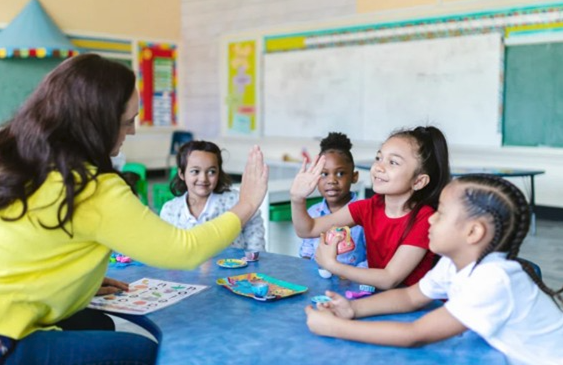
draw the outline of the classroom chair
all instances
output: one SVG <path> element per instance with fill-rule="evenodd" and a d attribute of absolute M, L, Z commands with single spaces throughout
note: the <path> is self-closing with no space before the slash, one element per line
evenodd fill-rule
<path fill-rule="evenodd" d="M 148 205 L 148 192 L 147 169 L 144 164 L 132 162 L 128 162 L 123 166 L 122 173 L 133 173 L 139 176 L 139 179 L 135 182 L 134 187 L 139 197 L 143 204 Z"/>
<path fill-rule="evenodd" d="M 152 202 L 151 207 L 155 213 L 159 214 L 162 207 L 165 203 L 175 197 L 170 190 L 170 186 L 169 182 L 165 183 L 154 183 L 152 186 Z"/>
<path fill-rule="evenodd" d="M 541 280 L 542 277 L 542 273 L 540 268 L 537 264 L 526 259 L 524 259 L 520 257 L 519 259 L 530 265 Z"/>
<path fill-rule="evenodd" d="M 174 159 L 177 154 L 179 149 L 183 144 L 193 140 L 194 138 L 193 133 L 188 131 L 181 130 L 177 130 L 172 133 L 171 139 L 171 143 L 169 153 L 167 157 L 167 171 L 171 165 L 169 160 Z M 168 171 L 169 175 L 171 173 Z"/>

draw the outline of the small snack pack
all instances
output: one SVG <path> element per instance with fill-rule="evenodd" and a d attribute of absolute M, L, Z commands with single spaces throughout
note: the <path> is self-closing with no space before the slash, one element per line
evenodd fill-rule
<path fill-rule="evenodd" d="M 355 244 L 351 236 L 350 229 L 347 225 L 343 227 L 334 227 L 327 231 L 325 241 L 328 242 L 337 234 L 341 234 L 344 236 L 343 240 L 338 243 L 337 250 L 338 255 L 346 253 L 351 251 L 355 249 Z"/>

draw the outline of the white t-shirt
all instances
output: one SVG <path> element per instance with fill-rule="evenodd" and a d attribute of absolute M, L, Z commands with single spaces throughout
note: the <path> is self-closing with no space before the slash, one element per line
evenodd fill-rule
<path fill-rule="evenodd" d="M 177 197 L 165 203 L 161 210 L 160 215 L 161 218 L 179 228 L 189 229 L 218 217 L 219 216 L 232 208 L 239 200 L 239 194 L 238 190 L 232 189 L 233 190 L 218 194 L 212 193 L 209 197 L 203 210 L 197 219 L 190 212 L 187 203 L 187 193 L 179 197 Z M 265 229 L 263 220 L 259 211 L 254 215 L 243 228 L 241 233 L 230 246 L 256 252 L 265 250 Z"/>
<path fill-rule="evenodd" d="M 543 293 L 516 261 L 506 259 L 506 254 L 497 252 L 487 255 L 476 267 L 473 263 L 458 271 L 452 261 L 445 257 L 418 283 L 423 294 L 432 299 L 448 299 L 444 306 L 450 313 L 467 327 L 480 335 L 493 347 L 504 353 L 512 364 L 557 365 L 563 364 L 563 313 L 548 295 Z"/>

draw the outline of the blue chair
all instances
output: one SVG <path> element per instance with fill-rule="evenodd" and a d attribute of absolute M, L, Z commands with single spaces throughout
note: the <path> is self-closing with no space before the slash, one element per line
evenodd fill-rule
<path fill-rule="evenodd" d="M 178 152 L 179 149 L 183 144 L 193 140 L 194 139 L 193 134 L 194 133 L 187 131 L 177 130 L 172 133 L 171 140 L 171 144 L 168 158 L 175 156 Z"/>
<path fill-rule="evenodd" d="M 194 137 L 192 132 L 180 130 L 177 130 L 172 133 L 171 139 L 171 143 L 169 153 L 167 157 L 166 165 L 167 169 L 167 175 L 170 179 L 171 174 L 170 167 L 171 167 L 170 160 L 174 158 L 177 154 L 181 146 L 186 143 L 192 141 Z"/>
<path fill-rule="evenodd" d="M 542 273 L 540 267 L 535 263 L 523 258 L 519 257 L 520 260 L 528 264 L 532 267 L 536 274 L 541 280 L 542 278 Z"/>

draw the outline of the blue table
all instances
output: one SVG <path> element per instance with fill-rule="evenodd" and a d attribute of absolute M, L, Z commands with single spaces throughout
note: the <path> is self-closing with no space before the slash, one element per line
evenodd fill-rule
<path fill-rule="evenodd" d="M 239 258 L 244 255 L 241 250 L 227 249 L 216 257 L 206 262 L 194 271 L 179 271 L 163 270 L 145 266 L 131 266 L 124 268 L 109 268 L 108 276 L 131 282 L 144 277 L 186 283 L 208 285 L 209 289 L 173 305 L 147 315 L 163 332 L 159 358 L 159 364 L 225 364 L 232 363 L 273 364 L 280 362 L 287 364 L 410 364 L 452 364 L 456 365 L 491 364 L 507 364 L 504 355 L 492 348 L 476 334 L 470 331 L 445 341 L 414 349 L 376 346 L 314 335 L 307 329 L 304 308 L 313 296 L 322 294 L 328 289 L 344 294 L 347 289 L 358 290 L 358 285 L 338 278 L 324 279 L 319 276 L 314 262 L 289 256 L 269 253 L 262 253 L 259 261 L 238 269 L 224 269 L 214 263 L 220 258 Z M 302 294 L 272 302 L 261 302 L 237 295 L 214 283 L 219 278 L 253 272 L 261 273 L 292 283 L 306 286 L 310 289 Z M 369 320 L 387 319 L 410 321 L 421 316 L 425 311 L 408 314 L 374 317 Z"/>
<path fill-rule="evenodd" d="M 523 169 L 501 168 L 474 168 L 460 167 L 456 168 L 454 167 L 451 171 L 452 177 L 457 177 L 470 174 L 490 174 L 505 178 L 509 177 L 521 177 L 529 183 L 529 192 L 528 197 L 531 213 L 531 232 L 534 236 L 536 233 L 535 196 L 535 176 L 540 175 L 545 173 L 545 170 L 531 170 Z M 362 160 L 360 161 L 356 161 L 356 167 L 359 169 L 370 170 L 374 160 Z"/>

